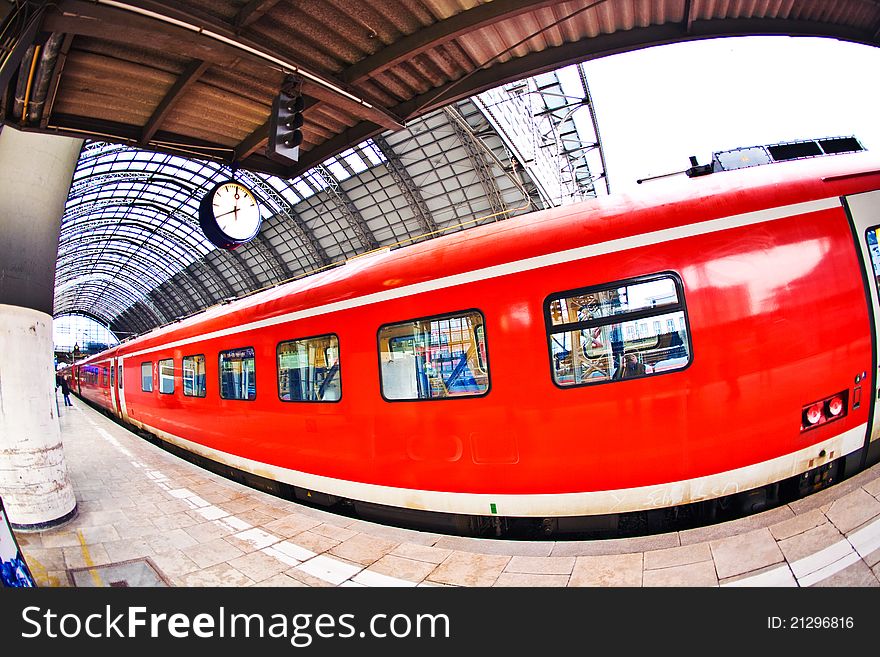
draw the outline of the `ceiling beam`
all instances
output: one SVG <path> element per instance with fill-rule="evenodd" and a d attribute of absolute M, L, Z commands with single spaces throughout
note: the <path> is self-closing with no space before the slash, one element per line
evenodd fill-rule
<path fill-rule="evenodd" d="M 233 20 L 233 23 L 239 32 L 244 28 L 256 21 L 264 14 L 277 4 L 281 0 L 251 0 L 241 8 Z"/>
<path fill-rule="evenodd" d="M 214 65 L 232 68 L 241 58 L 242 53 L 222 43 L 203 38 L 196 33 L 180 27 L 159 22 L 151 18 L 82 0 L 61 0 L 48 8 L 43 21 L 43 30 L 91 37 L 125 44 L 138 43 L 149 43 L 157 49 L 189 58 L 207 61 Z"/>
<path fill-rule="evenodd" d="M 66 34 L 62 43 L 50 81 L 48 88 L 47 96 L 40 121 L 40 127 L 44 129 L 47 127 L 52 111 L 60 82 L 60 77 L 64 67 L 74 36 L 70 34 Z"/>
<path fill-rule="evenodd" d="M 224 152 L 218 151 L 215 144 L 199 141 L 177 134 L 160 131 L 154 135 L 154 143 L 149 144 L 151 150 L 189 158 L 203 159 L 228 164 L 236 163 L 245 168 L 283 177 L 288 177 L 288 168 L 256 153 L 247 158 L 234 159 L 234 152 L 231 148 Z M 117 122 L 65 114 L 55 114 L 43 131 L 81 138 L 86 137 L 112 143 L 118 143 L 134 147 L 138 146 L 141 132 L 141 128 Z M 28 131 L 26 125 L 23 130 Z"/>
<path fill-rule="evenodd" d="M 268 141 L 269 122 L 268 121 L 255 130 L 235 147 L 233 158 L 235 162 L 241 162 L 245 160 L 259 149 L 263 145 Z"/>
<path fill-rule="evenodd" d="M 694 20 L 694 9 L 692 0 L 686 0 L 684 10 L 684 20 L 685 30 L 686 34 L 691 34 Z"/>
<path fill-rule="evenodd" d="M 167 115 L 181 99 L 184 92 L 198 80 L 211 65 L 207 62 L 200 60 L 194 60 L 189 63 L 160 103 L 142 130 L 139 141 L 140 146 L 146 146 L 150 141 Z"/>
<path fill-rule="evenodd" d="M 52 119 L 47 127 L 50 130 L 56 130 L 60 132 L 83 133 L 92 134 L 94 138 L 133 146 L 137 146 L 141 131 L 138 127 L 119 122 L 67 114 L 56 114 Z M 178 140 L 183 149 L 196 151 L 200 148 L 216 150 L 216 145 L 208 142 L 197 142 L 178 135 L 168 136 Z M 220 155 L 210 158 L 217 160 L 224 160 Z"/>
<path fill-rule="evenodd" d="M 353 83 L 378 74 L 402 62 L 413 58 L 457 37 L 483 28 L 502 20 L 508 20 L 550 6 L 559 4 L 559 0 L 493 0 L 457 14 L 419 30 L 393 43 L 374 54 L 352 65 L 341 74 L 340 79 L 346 82 Z"/>

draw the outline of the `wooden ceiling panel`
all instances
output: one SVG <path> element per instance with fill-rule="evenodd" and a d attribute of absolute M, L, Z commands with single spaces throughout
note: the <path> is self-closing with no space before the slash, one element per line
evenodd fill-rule
<path fill-rule="evenodd" d="M 72 52 L 68 55 L 64 75 L 61 80 L 55 108 L 58 113 L 120 121 L 136 125 L 146 121 L 171 84 L 176 80 L 174 75 L 159 70 L 90 53 Z"/>

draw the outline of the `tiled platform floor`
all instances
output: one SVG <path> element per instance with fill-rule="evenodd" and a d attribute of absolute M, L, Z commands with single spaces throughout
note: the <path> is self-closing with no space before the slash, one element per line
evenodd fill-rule
<path fill-rule="evenodd" d="M 146 442 L 74 398 L 73 408 L 61 407 L 65 454 L 78 501 L 79 514 L 66 525 L 46 532 L 16 534 L 39 586 L 119 586 L 120 568 L 102 569 L 97 567 L 132 561 L 141 571 L 129 585 L 216 586 L 459 586 L 482 587 L 521 586 L 679 587 L 684 586 L 880 586 L 880 465 L 797 503 L 739 520 L 710 527 L 640 538 L 593 541 L 525 542 L 462 538 L 391 528 L 303 507 L 248 488 L 202 470 Z M 144 559 L 158 577 L 143 567 Z"/>

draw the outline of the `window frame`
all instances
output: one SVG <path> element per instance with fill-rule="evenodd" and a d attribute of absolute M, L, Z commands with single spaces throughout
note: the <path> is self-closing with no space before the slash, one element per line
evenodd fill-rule
<path fill-rule="evenodd" d="M 377 358 L 380 394 L 383 401 L 390 403 L 399 403 L 445 402 L 474 399 L 486 397 L 492 391 L 492 381 L 489 348 L 489 341 L 486 316 L 480 309 L 473 307 L 454 311 L 384 323 L 379 326 L 376 333 Z M 485 362 L 484 367 L 487 377 L 487 387 L 482 393 L 463 396 L 420 398 L 390 399 L 385 396 L 382 366 L 381 333 L 384 328 L 411 323 L 447 319 L 460 318 L 468 314 L 478 314 L 482 320 L 483 332 L 483 339 L 485 347 Z M 478 364 L 481 359 L 477 358 Z"/>
<path fill-rule="evenodd" d="M 233 347 L 228 349 L 218 350 L 217 360 L 218 366 L 218 394 L 220 399 L 226 401 L 236 401 L 251 402 L 256 401 L 257 397 L 256 376 L 256 348 L 252 345 L 247 346 Z M 223 391 L 222 378 L 223 374 L 221 362 L 221 356 L 225 353 L 246 349 L 250 349 L 253 351 L 254 369 L 254 396 L 252 399 L 247 397 L 241 398 L 232 398 L 223 396 Z"/>
<path fill-rule="evenodd" d="M 880 261 L 875 263 L 871 247 L 871 243 L 868 238 L 869 233 L 873 232 L 879 249 L 880 247 L 880 224 L 874 224 L 865 228 L 863 236 L 864 244 L 868 257 L 864 267 L 866 276 L 869 282 L 880 297 L 880 276 L 877 272 L 876 264 L 880 264 Z M 867 295 L 870 300 L 870 289 L 867 289 Z"/>
<path fill-rule="evenodd" d="M 196 354 L 192 354 L 183 356 L 181 362 L 182 392 L 184 397 L 203 399 L 207 397 L 207 359 L 205 353 L 200 353 Z M 198 395 L 186 393 L 185 372 L 184 360 L 189 359 L 196 358 L 201 357 L 203 361 L 205 370 L 204 383 L 204 394 Z M 219 364 L 219 352 L 218 354 L 218 366 Z"/>
<path fill-rule="evenodd" d="M 174 357 L 162 359 L 157 361 L 157 369 L 159 380 L 158 393 L 166 395 L 174 395 L 176 387 L 175 382 L 175 368 Z M 172 373 L 171 378 L 171 392 L 166 392 L 162 390 L 162 364 L 167 362 L 170 361 Z"/>
<path fill-rule="evenodd" d="M 555 387 L 564 390 L 618 383 L 634 380 L 645 379 L 681 372 L 690 368 L 694 361 L 691 326 L 684 293 L 684 286 L 680 276 L 676 271 L 668 270 L 659 272 L 616 280 L 605 283 L 571 289 L 552 293 L 545 297 L 543 308 L 550 379 Z M 683 367 L 659 372 L 653 372 L 633 377 L 614 379 L 613 375 L 606 379 L 567 384 L 561 384 L 556 380 L 552 341 L 552 335 L 568 332 L 588 329 L 616 324 L 621 324 L 625 321 L 639 321 L 674 312 L 682 312 L 688 357 L 688 361 Z M 607 317 L 556 325 L 552 324 L 551 307 L 553 301 L 572 296 L 581 295 L 657 281 L 663 279 L 672 280 L 678 299 L 677 303 L 663 308 L 659 313 L 657 308 L 644 308 Z"/>
<path fill-rule="evenodd" d="M 155 390 L 155 383 L 153 373 L 153 360 L 150 361 L 142 361 L 140 364 L 141 372 L 140 376 L 141 384 L 141 391 L 151 393 Z M 150 371 L 150 386 L 149 390 L 144 388 L 144 365 L 149 365 Z"/>
<path fill-rule="evenodd" d="M 338 403 L 342 401 L 343 393 L 342 387 L 341 368 L 342 353 L 341 342 L 337 333 L 331 332 L 304 337 L 282 340 L 277 343 L 275 349 L 275 361 L 276 369 L 275 373 L 276 385 L 276 391 L 280 402 L 287 403 L 316 403 L 321 404 L 334 403 Z M 339 398 L 334 400 L 310 400 L 292 399 L 286 400 L 281 397 L 279 357 L 279 349 L 281 345 L 293 342 L 299 342 L 322 338 L 335 337 L 338 353 L 338 359 L 339 367 L 336 374 L 339 378 Z"/>

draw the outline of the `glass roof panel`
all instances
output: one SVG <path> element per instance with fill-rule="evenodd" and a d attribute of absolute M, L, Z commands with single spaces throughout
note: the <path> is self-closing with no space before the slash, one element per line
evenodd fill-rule
<path fill-rule="evenodd" d="M 56 313 L 87 312 L 109 323 L 120 320 L 123 332 L 142 331 L 214 303 L 323 268 L 377 247 L 392 247 L 488 221 L 499 220 L 541 205 L 560 202 L 539 194 L 535 180 L 541 175 L 561 176 L 560 171 L 537 172 L 503 128 L 515 119 L 498 120 L 499 107 L 512 116 L 519 108 L 501 98 L 463 100 L 410 123 L 406 129 L 364 141 L 290 181 L 245 170 L 234 172 L 227 165 L 98 142 L 85 142 L 73 180 L 62 222 L 56 278 Z M 217 249 L 202 234 L 197 213 L 202 196 L 218 181 L 237 176 L 254 191 L 265 219 L 259 238 L 230 252 Z M 518 120 L 527 139 L 552 139 L 574 153 L 582 136 L 568 116 L 584 96 L 563 88 L 553 73 L 529 83 L 532 113 Z M 566 172 L 573 170 L 572 157 L 564 156 Z"/>

